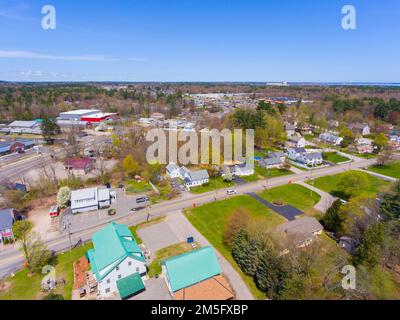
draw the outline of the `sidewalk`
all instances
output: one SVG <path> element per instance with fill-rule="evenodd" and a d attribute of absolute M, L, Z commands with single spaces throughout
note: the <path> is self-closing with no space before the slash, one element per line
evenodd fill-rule
<path fill-rule="evenodd" d="M 321 198 L 319 202 L 314 206 L 315 209 L 324 213 L 326 212 L 337 198 L 334 197 L 328 193 L 312 186 L 304 182 L 298 182 L 296 183 L 313 191 L 321 196 Z"/>

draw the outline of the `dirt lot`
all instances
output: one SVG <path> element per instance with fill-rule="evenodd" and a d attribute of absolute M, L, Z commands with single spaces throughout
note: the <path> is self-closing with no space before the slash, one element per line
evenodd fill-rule
<path fill-rule="evenodd" d="M 46 240 L 45 239 L 55 235 L 53 234 L 58 232 L 58 219 L 52 220 L 49 216 L 49 211 L 50 207 L 56 204 L 56 195 L 51 197 L 43 198 L 32 202 L 32 210 L 29 211 L 27 215 L 29 220 L 33 222 L 34 226 L 33 230 L 41 235 L 42 239 Z"/>

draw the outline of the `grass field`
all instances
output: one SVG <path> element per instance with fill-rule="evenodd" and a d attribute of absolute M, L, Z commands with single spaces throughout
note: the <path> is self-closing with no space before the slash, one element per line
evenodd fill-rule
<path fill-rule="evenodd" d="M 380 166 L 372 166 L 368 168 L 368 170 L 376 173 L 391 177 L 398 179 L 400 179 L 400 161 L 398 161 L 386 165 Z"/>
<path fill-rule="evenodd" d="M 224 181 L 222 177 L 217 177 L 219 178 L 212 178 L 209 180 L 209 184 L 193 188 L 189 189 L 192 194 L 199 194 L 214 191 L 217 189 L 222 189 L 234 186 L 234 182 L 228 182 Z"/>
<path fill-rule="evenodd" d="M 321 197 L 316 193 L 300 185 L 294 184 L 277 187 L 264 191 L 259 194 L 263 199 L 272 202 L 278 200 L 282 201 L 286 205 L 291 205 L 305 212 L 313 215 L 315 212 L 314 206 L 320 201 Z"/>
<path fill-rule="evenodd" d="M 208 204 L 187 211 L 186 215 L 195 228 L 205 236 L 208 240 L 231 264 L 239 273 L 255 297 L 259 299 L 264 299 L 265 295 L 256 288 L 252 278 L 244 275 L 233 259 L 229 250 L 223 245 L 223 234 L 229 220 L 229 217 L 239 208 L 243 208 L 251 212 L 253 219 L 262 219 L 268 226 L 273 227 L 285 222 L 283 218 L 249 196 L 238 196 L 226 200 Z"/>
<path fill-rule="evenodd" d="M 307 181 L 308 184 L 311 184 L 317 188 L 327 192 L 335 196 L 339 196 L 337 188 L 338 184 L 341 180 L 343 173 L 338 174 L 330 176 L 326 176 L 319 178 L 315 179 L 314 183 Z M 368 183 L 365 187 L 364 191 L 366 195 L 374 195 L 380 192 L 390 185 L 390 183 L 366 173 L 364 173 L 367 179 L 368 179 Z M 348 171 L 351 172 L 353 171 Z"/>
<path fill-rule="evenodd" d="M 161 275 L 162 269 L 161 264 L 164 259 L 182 254 L 193 250 L 192 245 L 187 243 L 188 242 L 181 242 L 183 243 L 176 244 L 162 249 L 156 252 L 156 254 L 155 258 L 151 264 L 150 263 L 148 275 L 151 279 L 157 275 Z"/>
<path fill-rule="evenodd" d="M 48 294 L 41 291 L 41 282 L 44 276 L 41 274 L 36 274 L 29 278 L 27 269 L 17 272 L 13 278 L 6 278 L 3 282 L 10 282 L 11 286 L 10 290 L 6 292 L 0 292 L 0 300 L 39 300 Z M 70 300 L 72 292 L 74 278 L 73 273 L 73 263 L 75 262 L 84 255 L 86 251 L 92 248 L 92 244 L 87 244 L 87 245 L 74 249 L 63 254 L 58 254 L 55 262 L 53 263 L 56 271 L 56 278 L 59 279 L 63 278 L 66 282 L 65 286 L 57 288 L 54 293 L 63 295 L 64 299 Z"/>
<path fill-rule="evenodd" d="M 323 153 L 323 159 L 329 162 L 336 164 L 344 162 L 351 160 L 347 157 L 342 156 L 335 152 L 325 152 L 327 153 Z"/>
<path fill-rule="evenodd" d="M 241 177 L 244 180 L 248 182 L 253 182 L 266 178 L 272 178 L 289 175 L 294 173 L 291 171 L 286 169 L 282 169 L 274 168 L 268 170 L 264 167 L 262 167 L 257 164 L 256 164 L 254 170 L 255 168 L 255 172 L 254 175 Z"/>
<path fill-rule="evenodd" d="M 148 182 L 142 181 L 143 182 L 138 182 L 135 180 L 127 180 L 125 184 L 126 193 L 129 194 L 143 193 L 146 192 L 151 191 L 152 189 Z"/>

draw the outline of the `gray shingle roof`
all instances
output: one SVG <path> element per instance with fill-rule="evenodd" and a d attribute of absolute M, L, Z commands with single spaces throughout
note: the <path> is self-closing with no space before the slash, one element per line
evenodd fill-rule
<path fill-rule="evenodd" d="M 190 176 L 193 182 L 194 181 L 209 179 L 209 175 L 207 170 L 198 170 L 200 171 L 195 171 L 190 173 Z"/>
<path fill-rule="evenodd" d="M 13 225 L 14 221 L 14 216 L 12 212 L 12 209 L 2 209 L 4 210 L 0 210 L 0 230 L 2 230 L 11 229 Z"/>

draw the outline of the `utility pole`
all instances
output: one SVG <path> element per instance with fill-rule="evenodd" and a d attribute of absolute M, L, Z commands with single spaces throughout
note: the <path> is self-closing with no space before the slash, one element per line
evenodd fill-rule
<path fill-rule="evenodd" d="M 71 234 L 70 229 L 71 223 L 69 217 L 67 220 L 67 225 L 68 233 L 70 248 L 70 252 L 72 249 L 72 237 L 71 239 L 72 233 Z"/>

